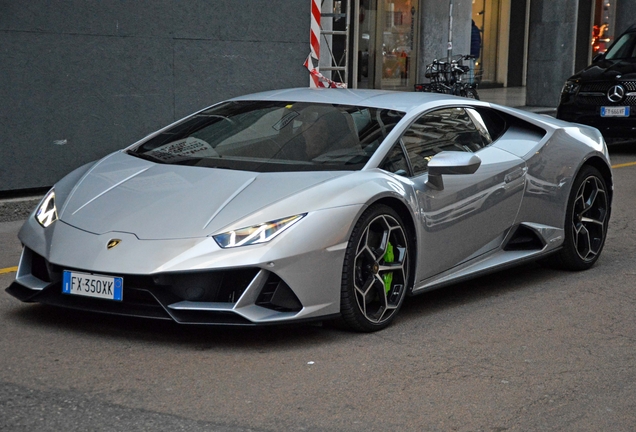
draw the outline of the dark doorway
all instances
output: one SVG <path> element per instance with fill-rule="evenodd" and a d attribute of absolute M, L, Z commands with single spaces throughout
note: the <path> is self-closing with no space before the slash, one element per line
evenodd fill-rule
<path fill-rule="evenodd" d="M 527 0 L 516 0 L 510 11 L 509 49 L 508 56 L 508 66 L 507 87 L 517 87 L 523 85 L 524 67 L 524 56 L 526 44 L 526 29 L 527 21 L 526 17 L 527 5 Z"/>

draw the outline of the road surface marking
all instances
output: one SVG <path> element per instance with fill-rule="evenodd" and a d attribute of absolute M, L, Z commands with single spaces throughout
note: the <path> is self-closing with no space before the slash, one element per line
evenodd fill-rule
<path fill-rule="evenodd" d="M 636 162 L 628 162 L 630 163 L 626 163 L 614 165 L 611 167 L 614 169 L 626 167 L 632 166 L 636 166 Z"/>
<path fill-rule="evenodd" d="M 0 274 L 11 273 L 16 272 L 18 269 L 17 265 L 16 267 L 12 267 L 4 268 L 0 269 Z"/>

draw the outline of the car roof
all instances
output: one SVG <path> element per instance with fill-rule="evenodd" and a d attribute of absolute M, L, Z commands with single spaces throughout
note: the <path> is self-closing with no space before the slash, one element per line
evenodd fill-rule
<path fill-rule="evenodd" d="M 279 101 L 302 102 L 335 104 L 390 109 L 398 111 L 408 112 L 417 108 L 426 103 L 458 100 L 451 96 L 435 93 L 356 89 L 325 89 L 303 88 L 286 89 L 269 91 L 246 95 L 231 99 L 232 101 L 249 100 Z"/>

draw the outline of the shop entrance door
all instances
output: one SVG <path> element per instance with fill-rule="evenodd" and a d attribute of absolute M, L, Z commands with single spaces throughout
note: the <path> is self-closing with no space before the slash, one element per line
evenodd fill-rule
<path fill-rule="evenodd" d="M 418 21 L 418 0 L 355 0 L 354 4 L 352 45 L 353 61 L 352 88 L 367 88 L 401 90 L 412 90 L 415 83 Z"/>

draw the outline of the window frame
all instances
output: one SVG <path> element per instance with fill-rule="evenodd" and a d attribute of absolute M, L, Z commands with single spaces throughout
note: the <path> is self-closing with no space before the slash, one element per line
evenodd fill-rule
<path fill-rule="evenodd" d="M 428 165 L 424 171 L 415 171 L 412 159 L 406 147 L 406 145 L 403 139 L 405 134 L 412 128 L 415 123 L 424 117 L 433 114 L 438 111 L 457 109 L 462 109 L 474 128 L 474 132 L 478 133 L 483 137 L 472 116 L 467 110 L 471 109 L 479 114 L 479 113 L 474 106 L 466 105 L 448 105 L 450 106 L 436 107 L 422 113 L 410 122 L 408 126 L 404 130 L 398 139 L 397 142 L 400 146 L 409 168 L 409 178 L 413 178 L 421 176 L 428 173 Z M 469 151 L 472 153 L 476 153 L 493 144 L 496 140 L 490 139 L 490 142 L 481 144 L 479 149 Z M 380 166 L 384 164 L 389 154 L 397 143 L 394 144 L 389 152 L 383 160 Z M 488 129 L 484 123 L 484 126 L 488 132 Z M 463 150 L 468 152 L 469 150 Z"/>

